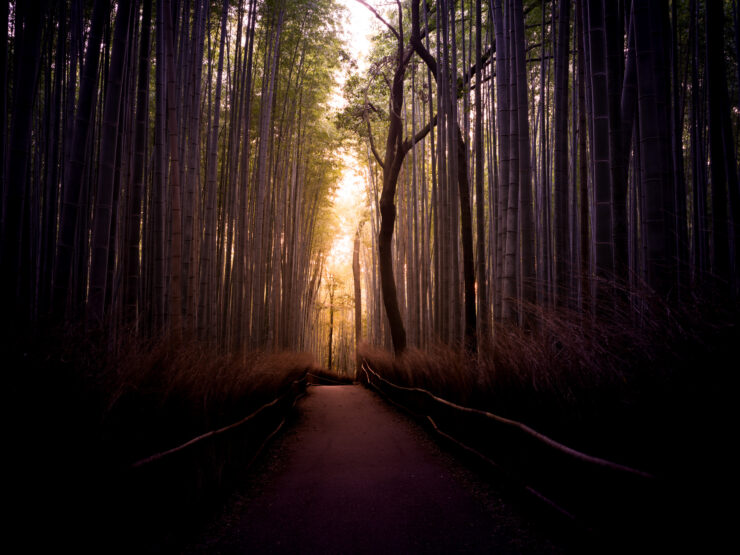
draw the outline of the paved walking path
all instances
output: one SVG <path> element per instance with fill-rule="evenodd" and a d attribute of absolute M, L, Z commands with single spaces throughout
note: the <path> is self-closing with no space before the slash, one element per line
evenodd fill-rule
<path fill-rule="evenodd" d="M 379 399 L 376 395 L 360 386 L 316 386 L 297 404 L 298 416 L 296 425 L 271 447 L 267 456 L 273 461 L 253 493 L 238 501 L 194 551 L 213 553 L 327 554 L 460 553 L 537 553 L 558 551 L 552 544 L 532 533 L 527 522 L 499 500 L 474 494 L 475 489 L 447 454 L 440 452 L 420 428 Z"/>

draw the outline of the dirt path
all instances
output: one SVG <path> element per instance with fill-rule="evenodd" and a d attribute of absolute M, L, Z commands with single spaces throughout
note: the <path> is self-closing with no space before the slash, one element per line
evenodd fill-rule
<path fill-rule="evenodd" d="M 532 531 L 526 521 L 484 486 L 474 483 L 463 469 L 438 449 L 422 430 L 361 386 L 318 386 L 310 388 L 308 396 L 299 402 L 297 423 L 270 447 L 262 474 L 249 492 L 235 498 L 227 510 L 199 541 L 188 549 L 188 553 L 303 553 L 308 554 L 383 553 L 542 553 L 563 551 Z"/>

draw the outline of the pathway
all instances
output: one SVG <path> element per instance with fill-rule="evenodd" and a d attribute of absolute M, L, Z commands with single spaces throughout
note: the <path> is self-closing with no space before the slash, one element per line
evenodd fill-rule
<path fill-rule="evenodd" d="M 471 482 L 469 475 L 446 454 L 442 453 L 420 428 L 386 404 L 371 392 L 359 386 L 318 386 L 310 388 L 308 396 L 299 402 L 297 424 L 271 446 L 268 454 L 269 467 L 249 494 L 234 499 L 229 509 L 189 553 L 347 554 L 434 553 L 528 553 L 561 552 L 550 543 L 532 532 L 527 522 L 494 494 L 481 492 L 487 487 Z"/>

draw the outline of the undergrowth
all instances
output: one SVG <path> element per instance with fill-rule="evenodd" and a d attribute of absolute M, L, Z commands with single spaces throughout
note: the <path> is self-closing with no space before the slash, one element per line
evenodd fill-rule
<path fill-rule="evenodd" d="M 70 328 L 59 333 L 39 335 L 24 343 L 0 343 L 5 367 L 4 378 L 10 434 L 9 475 L 14 477 L 7 500 L 14 508 L 18 534 L 37 521 L 39 514 L 54 513 L 60 533 L 79 543 L 74 534 L 94 535 L 124 514 L 145 513 L 153 503 L 154 492 L 136 491 L 136 499 L 120 500 L 127 495 L 121 479 L 136 461 L 177 446 L 201 434 L 235 423 L 285 392 L 315 366 L 312 355 L 305 353 L 266 353 L 245 351 L 226 355 L 202 342 L 164 337 L 146 340 L 120 333 L 117 339 Z M 219 448 L 206 446 L 197 457 L 186 454 L 170 474 L 177 490 L 188 491 L 189 503 L 213 493 L 206 490 L 222 481 L 225 465 L 244 462 L 273 428 L 238 436 L 236 452 L 223 439 Z M 184 507 L 167 507 L 164 513 L 183 511 Z M 25 532 L 27 541 L 41 541 L 30 532 Z M 161 514 L 154 520 L 162 522 L 166 514 Z M 263 427 L 276 425 L 265 421 Z"/>
<path fill-rule="evenodd" d="M 670 305 L 644 291 L 629 298 L 626 294 L 596 314 L 564 308 L 526 307 L 527 326 L 497 324 L 490 339 L 476 355 L 466 354 L 462 349 L 436 343 L 425 351 L 410 347 L 399 359 L 382 349 L 365 344 L 358 351 L 374 370 L 396 384 L 424 388 L 443 398 L 517 420 L 575 448 L 664 474 L 677 474 L 697 460 L 717 450 L 732 410 L 731 392 L 738 381 L 730 357 L 740 338 L 738 307 L 692 299 Z"/>

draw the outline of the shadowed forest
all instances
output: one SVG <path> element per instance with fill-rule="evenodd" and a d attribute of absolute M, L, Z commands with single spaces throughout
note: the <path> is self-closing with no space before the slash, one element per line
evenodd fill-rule
<path fill-rule="evenodd" d="M 696 547 L 720 542 L 735 517 L 720 508 L 720 499 L 737 493 L 733 449 L 740 281 L 740 3 L 736 0 L 116 0 L 2 0 L 0 6 L 1 359 L 9 446 L 9 494 L 17 540 L 31 550 L 41 515 L 52 520 L 56 540 L 93 548 L 128 529 L 132 546 L 189 524 L 216 507 L 312 383 L 359 382 L 418 417 L 423 424 L 521 490 L 532 491 L 560 516 L 592 531 L 620 529 L 627 538 L 645 533 L 680 544 L 680 526 L 692 528 Z M 371 24 L 363 53 L 357 47 L 357 13 Z"/>

